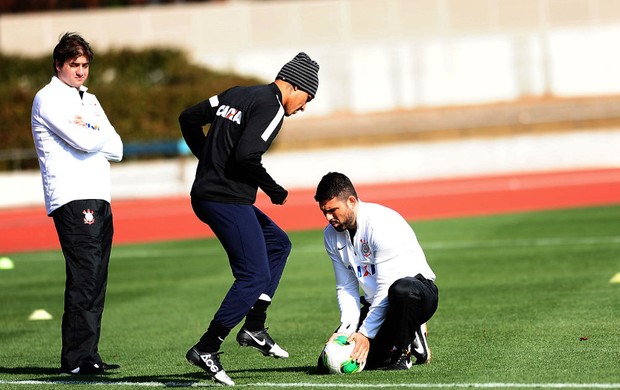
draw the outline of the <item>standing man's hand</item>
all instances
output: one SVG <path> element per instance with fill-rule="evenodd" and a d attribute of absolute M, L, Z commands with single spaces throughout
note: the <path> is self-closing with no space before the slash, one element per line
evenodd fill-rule
<path fill-rule="evenodd" d="M 281 188 L 281 190 L 273 193 L 269 193 L 270 201 L 271 199 L 272 204 L 277 205 L 281 205 L 285 204 L 288 198 L 288 191 L 283 188 L 279 187 Z"/>
<path fill-rule="evenodd" d="M 357 332 L 351 335 L 347 340 L 349 342 L 354 342 L 355 344 L 354 348 L 352 352 L 351 357 L 359 363 L 363 363 L 366 362 L 368 355 L 370 346 L 370 342 L 368 338 L 361 333 Z"/>
<path fill-rule="evenodd" d="M 272 199 L 272 203 L 276 205 L 284 205 L 286 202 L 288 198 L 289 197 L 287 197 L 282 200 L 276 200 Z"/>

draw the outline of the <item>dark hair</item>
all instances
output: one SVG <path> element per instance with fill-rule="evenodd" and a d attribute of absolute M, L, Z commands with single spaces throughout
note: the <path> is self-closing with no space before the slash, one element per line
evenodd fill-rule
<path fill-rule="evenodd" d="M 315 201 L 319 202 L 331 200 L 333 198 L 346 199 L 350 196 L 354 196 L 357 200 L 357 193 L 350 179 L 344 174 L 336 172 L 329 172 L 322 178 L 317 187 L 315 196 L 314 197 Z"/>
<path fill-rule="evenodd" d="M 57 63 L 61 66 L 68 60 L 75 58 L 82 55 L 88 58 L 89 62 L 93 61 L 94 54 L 88 42 L 82 38 L 79 34 L 71 32 L 67 32 L 60 37 L 59 42 L 55 47 L 53 51 L 53 63 L 54 73 L 57 73 Z"/>

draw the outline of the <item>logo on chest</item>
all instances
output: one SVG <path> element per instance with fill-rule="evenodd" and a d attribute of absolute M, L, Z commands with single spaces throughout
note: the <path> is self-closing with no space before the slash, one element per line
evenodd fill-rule
<path fill-rule="evenodd" d="M 222 105 L 217 108 L 216 116 L 222 117 L 240 125 L 241 123 L 242 111 L 232 107 L 226 105 Z"/>
<path fill-rule="evenodd" d="M 372 252 L 367 240 L 363 239 L 360 240 L 361 244 L 361 252 L 363 256 L 367 258 L 371 256 L 372 254 Z"/>
<path fill-rule="evenodd" d="M 356 273 L 358 278 L 370 276 L 376 274 L 376 268 L 375 264 L 363 264 L 361 265 L 357 265 L 354 270 L 352 266 L 349 266 L 349 268 Z M 361 253 L 365 258 L 369 258 L 373 255 L 371 248 L 367 240 L 361 239 L 360 241 L 361 245 L 360 249 Z"/>

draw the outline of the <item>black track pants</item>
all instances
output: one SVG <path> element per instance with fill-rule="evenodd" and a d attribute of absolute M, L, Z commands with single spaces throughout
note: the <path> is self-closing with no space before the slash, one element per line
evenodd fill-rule
<path fill-rule="evenodd" d="M 428 280 L 419 274 L 414 277 L 407 277 L 399 279 L 392 284 L 388 291 L 388 299 L 389 305 L 385 320 L 375 338 L 372 340 L 368 359 L 369 365 L 379 364 L 390 356 L 392 348 L 405 348 L 415 339 L 415 331 L 432 317 L 438 307 L 438 290 L 433 281 Z"/>
<path fill-rule="evenodd" d="M 66 278 L 64 302 L 64 312 L 62 322 L 62 337 L 61 368 L 70 370 L 85 364 L 102 363 L 98 351 L 98 345 L 100 337 L 102 314 L 104 307 L 108 270 L 113 234 L 113 222 L 110 204 L 102 200 L 77 200 L 66 204 L 54 211 L 52 215 L 66 263 Z"/>

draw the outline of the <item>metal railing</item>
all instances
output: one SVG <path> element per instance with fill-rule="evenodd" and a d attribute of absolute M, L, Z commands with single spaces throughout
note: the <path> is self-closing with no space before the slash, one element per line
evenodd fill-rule
<path fill-rule="evenodd" d="M 184 156 L 190 153 L 189 149 L 182 139 L 177 141 L 134 142 L 124 143 L 124 159 L 136 159 L 160 157 L 164 158 Z M 38 167 L 37 162 L 37 155 L 34 148 L 20 148 L 0 150 L 0 171 L 18 171 L 26 169 L 33 169 Z"/>
<path fill-rule="evenodd" d="M 7 171 L 16 171 L 21 170 L 32 167 L 32 162 L 37 160 L 37 156 L 34 148 L 28 149 L 22 148 L 24 149 L 10 149 L 0 150 L 0 170 Z M 24 164 L 29 161 L 31 164 Z"/>

